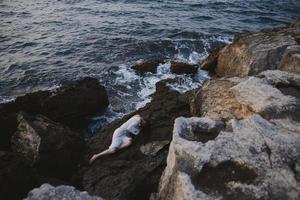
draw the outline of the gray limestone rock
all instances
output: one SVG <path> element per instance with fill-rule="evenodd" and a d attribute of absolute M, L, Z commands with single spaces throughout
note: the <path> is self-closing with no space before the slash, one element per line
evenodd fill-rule
<path fill-rule="evenodd" d="M 54 187 L 48 184 L 44 184 L 40 186 L 42 187 L 36 188 L 34 189 L 29 192 L 27 198 L 23 199 L 26 200 L 63 200 L 61 199 L 68 200 L 103 200 L 101 197 L 91 196 L 86 192 L 82 192 L 75 189 L 74 187 L 70 186 L 63 185 L 56 187 Z"/>
<path fill-rule="evenodd" d="M 296 122 L 290 122 L 285 119 L 278 119 L 270 121 L 263 118 L 256 114 L 247 119 L 230 121 L 232 130 L 221 131 L 215 139 L 204 143 L 190 140 L 183 135 L 190 135 L 190 128 L 197 120 L 199 125 L 203 122 L 203 118 L 185 118 L 181 117 L 176 119 L 173 132 L 173 140 L 171 143 L 167 161 L 167 165 L 160 182 L 159 192 L 156 196 L 156 199 L 188 200 L 199 199 L 203 200 L 216 199 L 288 199 L 295 200 L 300 198 L 299 175 L 300 151 L 300 139 L 299 128 L 300 124 Z M 289 123 L 293 123 L 295 128 L 286 128 L 291 126 Z"/>

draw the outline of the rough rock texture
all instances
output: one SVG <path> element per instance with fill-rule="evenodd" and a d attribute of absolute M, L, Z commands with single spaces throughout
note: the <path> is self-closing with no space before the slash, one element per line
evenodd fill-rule
<path fill-rule="evenodd" d="M 84 148 L 84 144 L 79 135 L 79 134 L 72 131 L 68 128 L 58 123 L 56 123 L 43 116 L 37 116 L 31 117 L 23 113 L 18 113 L 18 128 L 12 138 L 12 150 L 29 164 L 37 169 L 39 173 L 46 174 L 47 176 L 65 179 L 70 177 L 75 170 L 83 154 Z"/>
<path fill-rule="evenodd" d="M 29 190 L 37 186 L 38 184 L 37 178 L 33 169 L 29 165 L 24 162 L 18 157 L 13 154 L 8 152 L 0 151 L 0 199 L 6 200 L 7 199 L 18 200 L 25 197 Z"/>
<path fill-rule="evenodd" d="M 85 78 L 73 83 L 67 84 L 56 90 L 52 91 L 40 91 L 25 95 L 26 96 L 18 97 L 15 101 L 4 104 L 0 104 L 0 127 L 1 131 L 0 136 L 0 149 L 9 149 L 9 143 L 11 135 L 16 131 L 17 124 L 16 115 L 18 112 L 23 111 L 30 114 L 42 114 L 54 121 L 62 123 L 71 127 L 72 128 L 80 128 L 86 126 L 90 117 L 96 113 L 104 110 L 108 105 L 108 99 L 105 88 L 99 84 L 98 80 L 91 78 Z"/>
<path fill-rule="evenodd" d="M 288 95 L 293 97 L 296 98 L 296 102 L 295 109 L 291 110 L 293 111 L 286 114 L 293 119 L 296 121 L 300 121 L 300 75 L 281 71 L 277 70 L 270 70 L 263 72 L 258 76 L 262 78 L 270 84 L 279 89 L 284 95 Z"/>
<path fill-rule="evenodd" d="M 218 79 L 214 80 L 210 80 L 205 82 L 205 83 L 193 96 L 190 103 L 191 109 L 191 113 L 195 116 L 206 116 L 218 120 L 225 120 L 230 119 L 235 117 L 240 119 L 248 116 L 253 113 L 247 105 L 243 105 L 238 102 L 230 88 L 238 84 L 241 79 L 233 80 Z"/>
<path fill-rule="evenodd" d="M 285 95 L 279 90 L 270 85 L 263 80 L 255 77 L 251 77 L 247 80 L 242 82 L 235 86 L 231 88 L 235 97 L 239 103 L 243 105 L 247 105 L 253 111 L 260 114 L 265 117 L 273 117 L 278 116 L 282 114 L 292 112 L 296 110 L 297 101 L 295 97 Z"/>
<path fill-rule="evenodd" d="M 27 198 L 23 199 L 26 200 L 48 200 L 53 199 L 53 200 L 57 199 L 58 200 L 62 199 L 67 200 L 103 200 L 102 198 L 94 196 L 90 196 L 87 192 L 82 192 L 75 189 L 75 187 L 62 185 L 63 186 L 54 187 L 48 184 L 43 184 L 38 188 L 31 190 L 28 194 Z"/>
<path fill-rule="evenodd" d="M 203 62 L 202 66 L 213 71 L 215 68 L 216 75 L 220 77 L 230 77 L 237 76 L 242 77 L 250 75 L 255 75 L 267 69 L 279 69 L 291 72 L 299 73 L 299 54 L 300 22 L 296 23 L 284 28 L 268 29 L 252 33 L 244 33 L 235 38 L 234 42 L 231 44 L 226 46 L 219 51 L 215 51 L 215 54 L 210 55 L 207 60 Z"/>
<path fill-rule="evenodd" d="M 167 140 L 163 141 L 157 141 L 151 142 L 141 146 L 140 149 L 141 152 L 146 155 L 150 155 L 154 156 L 167 145 L 169 144 L 169 141 Z"/>
<path fill-rule="evenodd" d="M 206 116 L 215 119 L 227 120 L 233 118 L 241 119 L 249 116 L 254 113 L 258 113 L 267 118 L 283 116 L 284 115 L 294 115 L 298 116 L 300 101 L 299 86 L 300 77 L 299 75 L 277 70 L 268 70 L 258 75 L 258 77 L 238 78 L 216 79 L 207 81 L 193 96 L 190 103 L 191 109 L 191 113 L 195 116 Z"/>
<path fill-rule="evenodd" d="M 173 138 L 170 148 L 167 162 L 168 164 L 161 179 L 159 191 L 158 195 L 153 195 L 154 199 L 170 200 L 217 199 L 291 199 L 295 200 L 300 198 L 299 170 L 300 160 L 300 124 L 294 121 L 283 119 L 278 119 L 269 121 L 263 118 L 259 115 L 253 115 L 252 117 L 238 121 L 239 120 L 230 120 L 231 130 L 221 131 L 216 138 L 205 143 L 189 139 L 190 135 L 196 131 L 191 127 L 207 124 L 207 126 L 213 126 L 218 123 L 204 118 L 180 118 L 176 119 L 174 127 Z"/>
<path fill-rule="evenodd" d="M 133 69 L 143 73 L 148 72 L 155 73 L 159 64 L 163 64 L 164 62 L 164 60 L 160 59 L 156 60 L 150 60 L 139 63 L 136 64 L 131 67 Z"/>
<path fill-rule="evenodd" d="M 173 132 L 173 139 L 170 145 L 166 168 L 160 180 L 159 193 L 152 193 L 151 200 L 183 200 L 250 199 L 288 199 L 295 200 L 300 198 L 300 80 L 299 71 L 300 63 L 298 58 L 299 50 L 299 23 L 286 28 L 275 30 L 266 30 L 255 33 L 242 34 L 231 44 L 219 51 L 215 51 L 202 65 L 216 71 L 218 76 L 228 76 L 207 81 L 202 88 L 195 91 L 190 101 L 190 109 L 192 114 L 202 118 L 185 118 L 181 117 L 176 119 Z M 212 120 L 223 120 L 226 126 L 219 122 L 215 122 Z M 213 131 L 206 127 L 218 127 Z M 279 70 L 265 70 L 267 69 L 281 69 Z M 257 75 L 248 77 L 248 75 Z"/>
<path fill-rule="evenodd" d="M 93 137 L 88 145 L 89 149 L 87 159 L 91 157 L 92 154 L 103 150 L 110 145 L 113 131 L 132 116 L 137 113 L 143 116 L 150 116 L 149 127 L 144 129 L 135 139 L 133 145 L 128 148 L 109 156 L 103 157 L 96 161 L 86 169 L 83 178 L 83 186 L 85 190 L 94 195 L 98 195 L 109 200 L 134 200 L 149 199 L 150 194 L 156 191 L 160 177 L 166 165 L 166 159 L 168 152 L 168 145 L 159 145 L 160 147 L 151 153 L 147 154 L 142 153 L 140 149 L 152 143 L 158 143 L 163 144 L 171 141 L 173 124 L 175 119 L 179 116 L 189 116 L 189 107 L 187 98 L 174 91 L 170 91 L 166 86 L 167 80 L 157 84 L 157 91 L 153 96 L 152 101 L 143 108 L 134 113 L 126 116 L 120 120 L 115 121 L 103 129 Z"/>
<path fill-rule="evenodd" d="M 192 74 L 196 73 L 198 69 L 198 65 L 191 64 L 182 62 L 171 61 L 171 64 L 170 68 L 172 73 L 179 74 Z"/>
<path fill-rule="evenodd" d="M 282 70 L 290 72 L 294 72 L 295 73 L 300 74 L 300 65 L 299 67 L 300 59 L 300 45 L 294 45 L 296 46 L 291 46 L 287 47 L 283 55 L 283 57 L 280 64 L 279 65 L 279 69 Z"/>
<path fill-rule="evenodd" d="M 265 80 L 270 84 L 277 87 L 292 87 L 299 88 L 300 86 L 300 75 L 292 73 L 282 71 L 278 70 L 268 70 L 263 72 L 258 75 L 259 78 L 263 78 Z M 299 63 L 300 65 L 300 62 Z"/>

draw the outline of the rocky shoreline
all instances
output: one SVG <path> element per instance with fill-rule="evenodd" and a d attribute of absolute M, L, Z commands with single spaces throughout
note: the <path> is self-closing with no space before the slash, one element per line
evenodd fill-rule
<path fill-rule="evenodd" d="M 30 190 L 36 187 L 41 187 L 30 192 L 27 199 L 51 198 L 53 194 L 70 199 L 75 196 L 81 199 L 98 199 L 89 195 L 99 196 L 108 200 L 139 200 L 143 199 L 160 200 L 223 199 L 300 199 L 300 21 L 283 28 L 269 29 L 257 32 L 239 34 L 231 44 L 213 51 L 199 66 L 211 73 L 212 79 L 207 81 L 198 89 L 181 94 L 170 89 L 167 85 L 173 80 L 165 80 L 158 82 L 151 102 L 144 107 L 113 122 L 99 131 L 86 143 L 79 133 L 87 126 L 90 117 L 104 110 L 109 104 L 105 88 L 94 79 L 88 78 L 67 85 L 57 90 L 32 93 L 5 104 L 0 104 L 0 125 L 1 129 L 0 142 L 0 197 L 6 199 L 16 199 L 25 198 Z M 131 147 L 114 155 L 96 160 L 93 165 L 88 165 L 88 160 L 93 153 L 101 151 L 109 146 L 112 134 L 115 129 L 136 113 L 142 116 L 150 116 L 150 125 L 140 133 Z M 132 67 L 142 73 L 155 71 L 158 64 L 166 61 L 160 59 L 138 64 Z M 196 66 L 178 62 L 171 62 L 172 73 L 195 73 Z M 89 193 L 82 194 L 73 188 L 59 185 L 72 185 Z M 42 183 L 50 183 L 53 187 Z"/>

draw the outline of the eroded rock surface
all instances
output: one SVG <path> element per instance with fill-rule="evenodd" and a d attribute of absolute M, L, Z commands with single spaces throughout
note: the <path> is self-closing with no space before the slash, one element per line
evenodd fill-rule
<path fill-rule="evenodd" d="M 161 179 L 159 193 L 155 199 L 173 200 L 194 199 L 289 199 L 295 200 L 300 198 L 299 175 L 299 169 L 300 157 L 300 137 L 299 130 L 300 124 L 296 122 L 291 122 L 296 124 L 295 129 L 287 128 L 290 127 L 284 119 L 278 119 L 274 121 L 269 121 L 256 114 L 247 119 L 230 121 L 232 130 L 221 131 L 215 139 L 205 143 L 186 139 L 185 135 L 190 135 L 190 128 L 196 124 L 203 124 L 203 118 L 180 118 L 176 119 L 174 127 L 173 140 L 170 147 L 166 169 Z"/>
<path fill-rule="evenodd" d="M 235 86 L 230 89 L 234 94 L 234 95 L 238 102 L 242 105 L 246 105 L 252 109 L 256 113 L 258 113 L 266 117 L 274 117 L 278 116 L 282 114 L 287 114 L 296 110 L 297 101 L 295 97 L 287 95 L 284 95 L 281 91 L 265 82 L 264 80 L 255 77 L 251 77 L 247 80 L 242 82 Z"/>
<path fill-rule="evenodd" d="M 195 116 L 206 116 L 216 120 L 227 120 L 232 118 L 236 118 L 240 119 L 248 116 L 253 113 L 251 109 L 246 105 L 241 104 L 236 98 L 231 88 L 236 85 L 243 80 L 237 79 L 238 80 L 220 79 L 214 80 L 209 80 L 196 92 L 191 100 L 191 113 Z"/>
<path fill-rule="evenodd" d="M 202 88 L 195 92 L 190 104 L 191 108 L 191 113 L 195 116 L 206 116 L 218 120 L 228 120 L 234 118 L 241 119 L 246 118 L 256 113 L 260 114 L 267 118 L 273 118 L 283 116 L 293 116 L 297 118 L 299 110 L 300 102 L 299 86 L 300 76 L 296 74 L 286 72 L 277 70 L 269 70 L 263 72 L 256 77 L 234 78 L 225 78 L 210 80 L 205 83 Z"/>
<path fill-rule="evenodd" d="M 299 73 L 300 68 L 299 63 L 300 45 L 299 47 L 300 29 L 300 21 L 284 28 L 268 29 L 252 33 L 243 33 L 236 37 L 232 44 L 226 46 L 219 51 L 216 51 L 202 63 L 202 67 L 215 72 L 218 77 L 231 77 L 235 76 L 242 77 L 250 75 L 255 75 L 261 72 L 269 69 L 270 70 L 279 69 L 295 73 Z"/>
<path fill-rule="evenodd" d="M 82 192 L 75 189 L 75 188 L 71 186 L 61 185 L 63 186 L 54 187 L 48 184 L 43 184 L 38 188 L 31 190 L 28 194 L 27 198 L 23 199 L 26 200 L 48 200 L 53 199 L 53 200 L 57 199 L 57 200 L 61 199 L 68 200 L 75 200 L 73 199 L 80 200 L 103 200 L 101 197 L 91 196 L 86 192 Z"/>

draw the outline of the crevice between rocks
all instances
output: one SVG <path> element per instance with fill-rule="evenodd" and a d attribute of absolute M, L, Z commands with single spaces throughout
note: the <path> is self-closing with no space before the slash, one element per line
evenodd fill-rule
<path fill-rule="evenodd" d="M 295 121 L 300 122 L 300 87 L 298 86 L 293 85 L 289 84 L 290 85 L 280 83 L 275 86 L 275 87 L 281 91 L 284 95 L 287 95 L 295 97 L 297 100 L 297 104 L 294 112 L 290 113 L 292 112 L 286 113 Z"/>
<path fill-rule="evenodd" d="M 216 166 L 212 166 L 210 163 L 206 163 L 203 167 L 199 174 L 195 174 L 192 178 L 192 183 L 194 184 L 195 188 L 209 194 L 219 195 L 226 196 L 227 183 L 232 182 L 238 182 L 242 183 L 249 184 L 253 183 L 258 176 L 258 173 L 253 169 L 245 165 L 232 161 L 225 161 L 220 163 Z"/>

